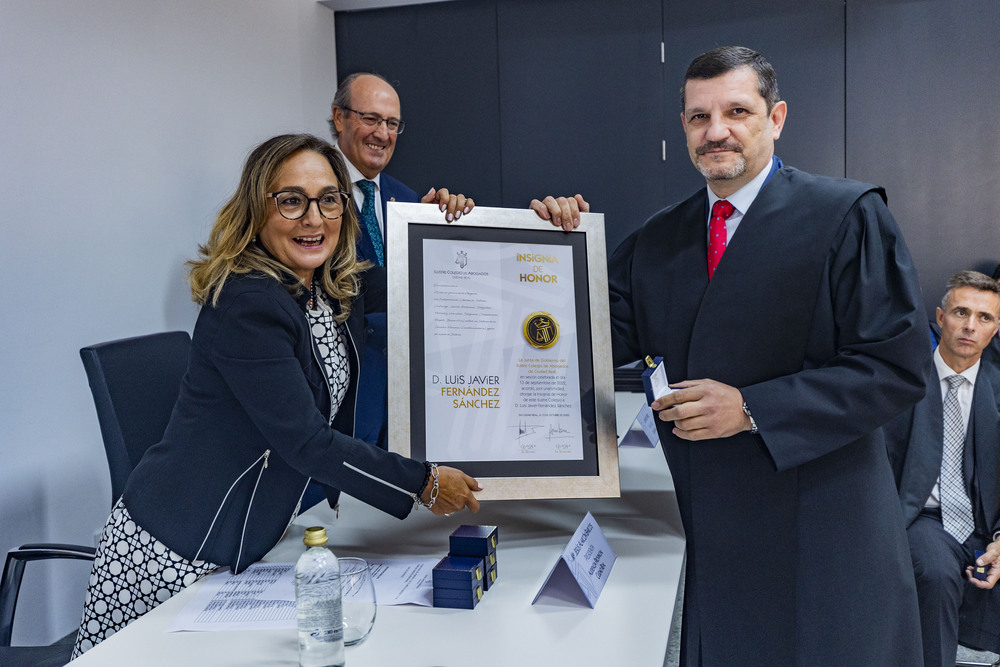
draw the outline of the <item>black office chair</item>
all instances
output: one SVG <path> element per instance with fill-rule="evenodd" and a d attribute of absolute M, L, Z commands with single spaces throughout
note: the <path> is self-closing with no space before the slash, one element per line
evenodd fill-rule
<path fill-rule="evenodd" d="M 7 667 L 61 667 L 69 662 L 76 636 L 75 631 L 50 646 L 11 646 L 12 633 L 17 599 L 26 562 L 35 560 L 58 559 L 93 560 L 95 548 L 61 544 L 27 544 L 8 552 L 0 585 L 0 665 Z"/>
<path fill-rule="evenodd" d="M 1000 663 L 1000 659 L 994 654 L 988 652 L 978 651 L 964 647 L 960 645 L 959 650 L 956 667 L 997 667 Z"/>
<path fill-rule="evenodd" d="M 966 623 L 973 624 L 973 627 L 984 619 L 991 619 L 992 615 L 989 610 L 980 608 L 979 612 L 986 615 L 980 618 L 978 613 L 973 612 L 967 616 L 965 612 L 961 613 L 959 619 L 959 643 L 956 663 L 956 667 L 1000 667 L 1000 656 L 996 651 L 998 647 L 990 645 L 980 647 L 976 647 L 973 641 L 963 641 L 965 635 Z M 982 641 L 981 636 L 973 630 L 972 635 L 977 641 Z"/>
<path fill-rule="evenodd" d="M 187 332 L 175 331 L 148 335 L 112 341 L 82 348 L 80 352 L 94 399 L 111 476 L 113 504 L 120 497 L 130 473 L 148 448 L 161 440 L 179 392 L 181 380 L 186 370 L 191 346 L 191 338 Z"/>
<path fill-rule="evenodd" d="M 190 352 L 191 340 L 187 332 L 167 332 L 118 340 L 87 347 L 80 350 L 97 411 L 112 483 L 112 503 L 117 501 L 134 466 L 149 447 L 161 440 L 177 397 Z M 27 665 L 37 667 L 62 666 L 68 662 L 75 640 L 75 632 L 49 646 L 10 646 L 15 608 L 25 563 L 29 561 L 51 559 L 94 560 L 94 547 L 58 544 L 27 544 L 8 553 L 0 586 L 0 666 Z"/>

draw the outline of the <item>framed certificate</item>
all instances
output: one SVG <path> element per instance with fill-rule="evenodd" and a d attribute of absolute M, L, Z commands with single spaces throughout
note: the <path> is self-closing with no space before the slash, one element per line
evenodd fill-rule
<path fill-rule="evenodd" d="M 389 448 L 403 455 L 459 468 L 478 479 L 485 490 L 476 495 L 482 500 L 544 498 L 615 497 L 620 494 L 618 470 L 603 214 L 582 214 L 579 229 L 567 233 L 539 219 L 533 211 L 479 207 L 458 222 L 447 224 L 436 205 L 388 203 L 387 224 L 388 272 Z"/>

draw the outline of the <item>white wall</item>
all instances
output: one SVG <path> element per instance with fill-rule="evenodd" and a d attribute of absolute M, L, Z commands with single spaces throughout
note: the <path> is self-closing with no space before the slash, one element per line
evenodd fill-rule
<path fill-rule="evenodd" d="M 333 11 L 309 0 L 0 0 L 0 377 L 0 553 L 30 540 L 91 544 L 110 507 L 110 484 L 96 415 L 78 352 L 86 344 L 162 330 L 191 329 L 197 313 L 187 291 L 182 264 L 205 238 L 218 207 L 231 192 L 248 149 L 272 135 L 298 130 L 328 136 L 326 120 L 336 83 Z M 17 640 L 47 642 L 71 630 L 79 620 L 87 566 L 47 567 L 25 582 Z"/>

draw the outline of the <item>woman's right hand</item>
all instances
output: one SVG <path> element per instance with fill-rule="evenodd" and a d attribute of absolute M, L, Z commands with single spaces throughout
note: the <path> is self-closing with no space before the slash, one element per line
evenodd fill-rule
<path fill-rule="evenodd" d="M 457 469 L 445 466 L 438 466 L 438 496 L 430 510 L 437 515 L 449 514 L 467 507 L 473 512 L 478 512 L 481 507 L 473 492 L 482 490 L 477 481 L 472 477 Z M 424 504 L 430 502 L 433 485 L 432 477 L 422 493 L 421 500 Z"/>

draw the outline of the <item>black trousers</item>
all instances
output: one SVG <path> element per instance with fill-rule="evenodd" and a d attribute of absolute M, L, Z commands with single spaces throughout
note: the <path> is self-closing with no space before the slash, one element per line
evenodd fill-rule
<path fill-rule="evenodd" d="M 965 579 L 965 568 L 974 563 L 974 550 L 985 549 L 987 537 L 977 531 L 961 544 L 943 529 L 939 511 L 924 510 L 908 528 L 907 532 L 916 582 L 920 610 L 922 641 L 925 667 L 954 667 L 960 634 L 960 615 L 970 614 L 978 617 L 979 609 L 993 591 L 984 591 L 975 587 Z"/>

